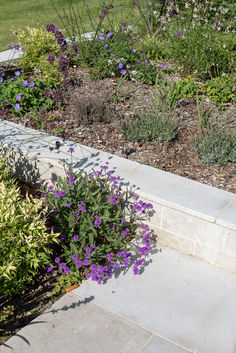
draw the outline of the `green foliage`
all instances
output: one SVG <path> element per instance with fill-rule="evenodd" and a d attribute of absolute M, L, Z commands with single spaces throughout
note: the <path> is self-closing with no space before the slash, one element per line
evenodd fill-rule
<path fill-rule="evenodd" d="M 116 31 L 110 32 L 105 32 L 99 35 L 98 39 L 94 39 L 89 45 L 87 41 L 81 41 L 79 46 L 80 50 L 79 62 L 93 68 L 95 75 L 100 78 L 112 76 L 119 76 L 124 75 L 128 78 L 133 79 L 137 79 L 148 84 L 154 84 L 157 70 L 146 58 L 146 53 L 137 51 L 136 39 L 132 30 L 128 30 L 116 29 Z"/>
<path fill-rule="evenodd" d="M 29 115 L 36 116 L 40 110 L 50 110 L 54 106 L 52 99 L 45 96 L 44 91 L 49 88 L 47 83 L 36 79 L 33 81 L 28 81 L 25 76 L 19 76 L 14 79 L 16 80 L 6 79 L 0 86 L 0 92 L 1 96 L 0 105 L 0 109 L 8 108 L 10 113 L 16 115 L 20 116 Z M 20 106 L 16 106 L 17 103 Z"/>
<path fill-rule="evenodd" d="M 231 73 L 233 70 L 233 59 L 231 51 L 223 41 L 221 36 L 210 26 L 205 25 L 197 28 L 188 28 L 181 34 L 177 37 L 177 33 L 170 35 L 171 50 L 173 59 L 182 67 L 185 74 L 191 74 L 195 72 L 201 80 L 219 76 L 225 73 Z"/>
<path fill-rule="evenodd" d="M 171 51 L 170 47 L 167 42 L 167 37 L 165 31 L 162 31 L 162 38 L 157 35 L 151 37 L 146 35 L 141 40 L 139 44 L 139 50 L 147 53 L 147 58 L 154 61 L 159 60 L 167 59 L 171 58 Z"/>
<path fill-rule="evenodd" d="M 122 224 L 121 218 L 127 216 L 127 210 L 124 210 L 123 203 L 119 200 L 126 195 L 119 189 L 115 189 L 120 196 L 116 200 L 115 206 L 109 201 L 114 191 L 111 181 L 107 178 L 101 178 L 95 172 L 90 176 L 82 171 L 78 173 L 72 173 L 66 178 L 61 178 L 55 184 L 55 188 L 48 192 L 47 200 L 49 205 L 49 210 L 53 210 L 50 215 L 56 230 L 58 230 L 67 237 L 60 243 L 64 251 L 63 256 L 69 265 L 73 265 L 71 254 L 83 254 L 91 244 L 98 246 L 94 250 L 90 260 L 100 264 L 102 260 L 106 259 L 106 254 L 112 251 L 114 252 L 124 250 L 127 243 L 127 238 L 122 238 L 121 233 L 128 227 L 130 231 L 128 239 L 133 238 L 136 228 L 131 219 Z M 59 197 L 54 194 L 55 190 L 59 190 L 65 193 L 65 197 Z M 95 219 L 101 220 L 101 226 L 95 227 Z M 78 235 L 78 241 L 73 239 L 73 235 Z M 69 182 L 73 180 L 73 185 Z M 109 226 L 114 225 L 114 229 Z M 79 223 L 77 221 L 79 215 Z"/>
<path fill-rule="evenodd" d="M 189 76 L 183 80 L 181 80 L 176 83 L 176 87 L 178 90 L 181 97 L 186 98 L 192 98 L 196 97 L 199 93 L 204 92 L 204 89 L 203 84 L 197 83 L 195 79 L 193 77 Z"/>
<path fill-rule="evenodd" d="M 0 271 L 0 294 L 11 295 L 23 292 L 32 281 L 42 267 L 48 265 L 51 252 L 50 245 L 56 241 L 57 234 L 52 232 L 48 234 L 45 219 L 42 212 L 42 201 L 26 196 L 23 200 L 16 185 L 12 184 L 10 188 L 1 178 L 0 180 Z"/>
<path fill-rule="evenodd" d="M 180 90 L 176 82 L 170 82 L 167 78 L 166 73 L 165 75 L 164 71 L 160 71 L 157 75 L 156 77 L 155 84 L 155 92 L 153 97 L 157 111 L 160 112 L 165 113 L 170 112 L 174 110 L 181 96 Z"/>
<path fill-rule="evenodd" d="M 206 90 L 206 92 L 211 101 L 217 103 L 225 103 L 231 101 L 235 101 L 235 80 L 233 77 L 227 76 L 222 76 L 220 77 L 214 78 L 210 80 L 208 80 L 204 86 Z"/>
<path fill-rule="evenodd" d="M 176 136 L 178 131 L 178 126 L 176 122 L 165 117 L 154 116 L 152 115 L 144 115 L 146 116 L 137 117 L 134 119 L 125 123 L 123 127 L 123 133 L 125 137 L 129 140 L 133 142 L 156 142 L 169 141 L 174 140 Z"/>
<path fill-rule="evenodd" d="M 22 57 L 19 60 L 19 65 L 25 73 L 31 73 L 38 69 L 39 71 L 39 79 L 48 81 L 51 85 L 60 84 L 62 79 L 62 75 L 58 70 L 58 64 L 56 60 L 54 63 L 49 63 L 48 59 L 48 55 L 50 54 L 56 57 L 59 55 L 59 47 L 56 42 L 53 33 L 47 32 L 45 28 L 41 27 L 37 28 L 31 27 L 27 27 L 23 30 L 18 30 L 17 39 L 20 46 L 24 48 Z"/>
<path fill-rule="evenodd" d="M 193 147 L 203 162 L 207 164 L 215 164 L 224 165 L 229 162 L 236 162 L 236 140 L 234 136 L 225 132 L 220 132 L 214 129 L 207 132 L 209 133 L 204 133 L 197 137 L 193 143 Z"/>
<path fill-rule="evenodd" d="M 198 119 L 200 127 L 200 129 L 206 128 L 207 129 L 211 128 L 210 117 L 211 119 L 211 113 L 213 109 L 213 107 L 207 110 L 204 109 L 204 101 L 203 99 L 199 100 L 198 96 L 196 101 L 197 103 L 197 109 Z"/>

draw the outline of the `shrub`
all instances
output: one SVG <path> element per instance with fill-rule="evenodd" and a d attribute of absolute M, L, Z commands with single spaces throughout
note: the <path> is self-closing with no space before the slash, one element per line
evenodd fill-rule
<path fill-rule="evenodd" d="M 178 81 L 176 84 L 176 88 L 181 96 L 181 97 L 188 98 L 192 98 L 196 97 L 199 93 L 204 92 L 204 89 L 203 84 L 197 83 L 195 79 L 193 77 L 189 76 L 183 80 Z"/>
<path fill-rule="evenodd" d="M 23 47 L 23 54 L 19 61 L 19 65 L 25 73 L 33 73 L 36 69 L 40 71 L 38 73 L 41 80 L 51 81 L 51 84 L 58 84 L 62 81 L 62 76 L 58 69 L 58 64 L 56 60 L 53 62 L 49 62 L 49 54 L 53 57 L 57 57 L 59 55 L 60 49 L 55 40 L 53 33 L 46 31 L 46 29 L 41 27 L 37 28 L 30 27 L 26 27 L 26 29 L 16 31 L 19 44 L 22 49 Z"/>
<path fill-rule="evenodd" d="M 102 279 L 111 277 L 112 268 L 127 266 L 131 263 L 132 249 L 144 257 L 151 248 L 149 241 L 151 234 L 150 229 L 142 223 L 137 225 L 136 220 L 141 218 L 152 205 L 139 201 L 136 194 L 123 191 L 119 182 L 120 178 L 114 176 L 112 171 L 107 171 L 108 165 L 103 165 L 99 171 L 88 174 L 82 171 L 75 173 L 71 167 L 67 174 L 66 178 L 62 178 L 48 187 L 47 196 L 47 201 L 49 205 L 50 215 L 56 230 L 60 231 L 62 254 L 54 259 L 51 269 L 59 266 L 62 272 L 61 283 L 68 285 L 79 281 L 85 277 L 101 283 Z M 145 262 L 144 258 L 134 262 L 134 274 L 139 273 L 139 267 Z M 130 241 L 134 238 L 141 238 L 143 242 L 130 245 Z M 141 217 L 137 217 L 140 212 Z"/>
<path fill-rule="evenodd" d="M 155 67 L 147 60 L 146 53 L 138 51 L 136 47 L 136 37 L 134 37 L 133 31 L 123 24 L 120 29 L 117 29 L 112 32 L 105 32 L 97 36 L 97 38 L 88 45 L 87 41 L 80 42 L 80 52 L 81 54 L 78 60 L 83 63 L 94 69 L 94 73 L 100 78 L 112 76 L 124 76 L 128 78 L 137 79 L 145 83 L 150 84 L 154 84 L 157 71 Z"/>
<path fill-rule="evenodd" d="M 174 139 L 177 134 L 178 126 L 176 122 L 165 117 L 154 116 L 150 114 L 145 116 L 137 117 L 130 121 L 124 123 L 123 129 L 123 133 L 125 137 L 129 140 L 133 142 L 155 142 L 170 141 Z"/>
<path fill-rule="evenodd" d="M 188 28 L 183 31 L 182 29 L 170 36 L 172 57 L 175 61 L 181 65 L 185 74 L 193 74 L 195 71 L 199 78 L 204 79 L 220 76 L 224 73 L 231 73 L 233 69 L 233 59 L 231 51 L 224 43 L 222 39 L 212 27 L 206 25 L 195 28 Z"/>
<path fill-rule="evenodd" d="M 57 234 L 52 232 L 48 234 L 44 214 L 41 210 L 42 206 L 42 202 L 27 196 L 23 200 L 15 183 L 9 186 L 4 180 L 7 174 L 0 173 L 5 176 L 0 178 L 0 270 L 0 294 L 11 295 L 23 292 L 43 267 L 48 264 L 51 252 L 50 245 L 56 241 Z"/>
<path fill-rule="evenodd" d="M 203 162 L 207 164 L 215 164 L 224 165 L 229 162 L 236 162 L 236 140 L 234 136 L 225 132 L 220 132 L 214 129 L 207 132 L 209 133 L 204 133 L 197 137 L 193 143 L 193 147 Z"/>
<path fill-rule="evenodd" d="M 26 77 L 21 75 L 19 71 L 15 71 L 15 78 L 8 78 L 3 81 L 0 85 L 1 100 L 0 101 L 0 109 L 7 109 L 11 114 L 20 116 L 36 114 L 41 110 L 50 110 L 54 105 L 53 100 L 45 92 L 49 91 L 49 87 L 47 83 L 36 79 L 29 81 Z"/>
<path fill-rule="evenodd" d="M 231 101 L 235 101 L 235 80 L 233 77 L 227 76 L 222 76 L 220 77 L 214 78 L 210 80 L 208 80 L 204 86 L 206 90 L 206 92 L 211 101 L 217 103 L 225 103 Z"/>

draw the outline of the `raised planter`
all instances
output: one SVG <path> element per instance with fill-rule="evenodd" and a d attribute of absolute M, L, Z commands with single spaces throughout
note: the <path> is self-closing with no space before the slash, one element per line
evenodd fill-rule
<path fill-rule="evenodd" d="M 12 167 L 17 178 L 35 185 L 39 185 L 43 182 L 48 182 L 52 176 L 64 175 L 63 164 L 58 160 L 63 159 L 70 161 L 71 156 L 68 150 L 70 146 L 76 150 L 73 154 L 72 163 L 81 162 L 77 168 L 89 171 L 93 168 L 97 169 L 101 163 L 108 161 L 111 169 L 116 170 L 116 174 L 120 175 L 125 183 L 138 185 L 139 189 L 137 193 L 145 200 L 152 202 L 155 212 L 149 222 L 157 237 L 158 244 L 173 248 L 179 251 L 199 258 L 210 263 L 236 273 L 236 194 L 231 193 L 147 166 L 104 152 L 68 141 L 64 142 L 59 138 L 0 119 L 0 143 L 15 150 L 11 158 Z M 55 141 L 61 141 L 61 147 L 50 152 L 49 147 L 55 147 Z"/>

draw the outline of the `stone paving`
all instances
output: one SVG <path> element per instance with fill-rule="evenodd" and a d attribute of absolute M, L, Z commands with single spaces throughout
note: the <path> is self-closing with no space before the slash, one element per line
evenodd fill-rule
<path fill-rule="evenodd" d="M 14 353 L 153 353 L 236 353 L 236 275 L 220 269 L 194 258 L 164 247 L 161 252 L 156 250 L 150 257 L 148 264 L 141 275 L 135 277 L 130 269 L 126 274 L 118 274 L 104 285 L 99 286 L 90 280 L 83 282 L 81 286 L 61 298 L 49 309 L 20 331 L 7 342 L 14 349 Z M 0 353 L 7 353 L 12 350 L 1 346 Z"/>

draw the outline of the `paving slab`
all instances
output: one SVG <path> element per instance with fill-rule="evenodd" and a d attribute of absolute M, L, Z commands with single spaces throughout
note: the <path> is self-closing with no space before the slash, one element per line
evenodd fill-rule
<path fill-rule="evenodd" d="M 150 331 L 155 335 L 180 345 L 192 352 L 207 353 L 236 353 L 236 275 L 226 271 L 216 268 L 193 257 L 182 254 L 170 249 L 165 248 L 160 252 L 151 255 L 151 262 L 140 276 L 134 276 L 131 270 L 125 275 L 120 274 L 117 278 L 113 278 L 101 287 L 91 281 L 87 281 L 73 291 L 83 298 L 92 295 L 96 304 Z"/>
<path fill-rule="evenodd" d="M 33 321 L 6 343 L 13 348 L 15 353 L 107 353 L 135 353 L 139 351 L 152 334 L 146 330 L 102 309 L 92 303 L 94 298 L 89 296 L 84 300 L 73 294 L 66 294 L 48 310 Z M 2 347 L 0 353 L 7 353 L 11 352 L 10 348 Z"/>
<path fill-rule="evenodd" d="M 142 353 L 186 353 L 187 351 L 183 349 L 178 346 L 160 338 L 155 336 L 153 336 L 145 345 L 141 351 L 139 352 Z"/>
<path fill-rule="evenodd" d="M 8 50 L 7 50 L 0 52 L 0 63 L 3 62 L 11 61 L 17 59 L 23 55 L 22 51 L 18 50 L 20 51 L 15 51 L 14 49 L 10 49 Z"/>

